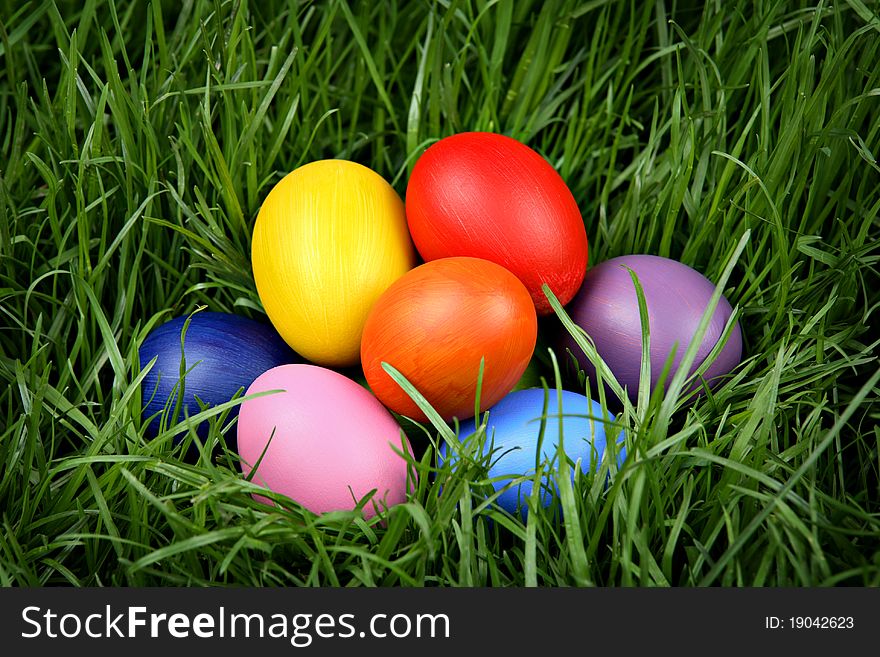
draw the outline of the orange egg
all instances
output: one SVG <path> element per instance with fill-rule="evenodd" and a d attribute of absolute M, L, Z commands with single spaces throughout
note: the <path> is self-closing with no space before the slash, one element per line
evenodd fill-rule
<path fill-rule="evenodd" d="M 488 409 L 511 391 L 526 369 L 534 350 L 537 334 L 537 317 L 530 294 L 518 278 L 501 266 L 485 260 L 468 257 L 454 257 L 431 261 L 412 270 L 393 283 L 379 298 L 368 315 L 361 343 L 361 358 L 367 382 L 380 401 L 399 414 L 422 421 L 428 418 L 381 366 L 385 361 L 401 372 L 445 420 L 470 418 L 475 414 L 475 399 L 481 359 L 485 359 L 479 410 Z"/>

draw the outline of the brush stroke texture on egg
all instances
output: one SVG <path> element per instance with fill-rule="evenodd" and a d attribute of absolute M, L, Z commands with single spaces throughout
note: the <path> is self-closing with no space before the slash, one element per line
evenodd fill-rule
<path fill-rule="evenodd" d="M 271 321 L 288 344 L 310 361 L 329 366 L 346 366 L 357 363 L 363 326 L 372 304 L 391 283 L 415 265 L 415 254 L 407 229 L 403 203 L 392 187 L 377 173 L 357 163 L 341 160 L 322 160 L 305 165 L 290 173 L 275 186 L 264 201 L 255 224 L 252 248 L 252 262 L 257 291 Z"/>
<path fill-rule="evenodd" d="M 411 448 L 391 414 L 364 388 L 337 372 L 313 365 L 297 364 L 274 368 L 257 377 L 246 394 L 269 393 L 242 403 L 238 426 L 238 446 L 243 473 L 248 476 L 256 465 L 253 481 L 289 497 L 314 513 L 353 509 L 358 501 L 373 490 L 377 491 L 364 508 L 365 517 L 372 517 L 378 508 L 405 502 L 407 490 L 407 463 L 394 449 L 411 454 Z M 255 495 L 258 500 L 271 503 L 266 497 Z"/>
<path fill-rule="evenodd" d="M 363 335 L 361 357 L 365 375 L 372 390 L 384 404 L 399 414 L 424 421 L 425 415 L 404 391 L 381 367 L 383 361 L 389 363 L 406 377 L 444 419 L 473 417 L 481 358 L 485 358 L 480 408 L 484 410 L 499 400 L 515 386 L 526 369 L 534 350 L 537 334 L 537 317 L 528 292 L 519 280 L 504 268 L 485 260 L 463 257 L 431 261 L 412 270 L 392 284 L 376 303 L 368 318 Z"/>
<path fill-rule="evenodd" d="M 716 286 L 699 272 L 678 261 L 653 255 L 628 255 L 610 259 L 592 268 L 586 277 L 582 288 L 567 310 L 570 316 L 594 341 L 598 352 L 633 401 L 637 398 L 640 375 L 642 335 L 637 293 L 629 271 L 636 273 L 643 291 L 647 308 L 650 342 L 651 390 L 657 385 L 668 357 L 675 348 L 671 371 L 665 383 L 667 388 L 697 330 L 702 316 L 709 303 Z M 740 362 L 742 353 L 742 333 L 737 321 L 726 344 L 702 377 L 711 385 L 715 385 Z M 720 338 L 732 311 L 730 303 L 722 296 L 719 300 L 699 347 L 690 373 L 694 372 L 704 361 Z M 568 333 L 564 332 L 561 344 L 562 349 L 569 349 L 578 357 L 581 367 L 595 380 L 595 370 Z"/>
<path fill-rule="evenodd" d="M 471 132 L 446 137 L 428 148 L 415 165 L 406 191 L 406 211 L 409 228 L 418 251 L 426 261 L 453 256 L 469 256 L 487 259 L 505 267 L 518 277 L 528 289 L 539 315 L 551 314 L 552 310 L 541 286 L 546 283 L 564 306 L 581 286 L 587 266 L 588 246 L 584 223 L 575 199 L 559 174 L 541 155 L 517 140 L 495 133 Z"/>

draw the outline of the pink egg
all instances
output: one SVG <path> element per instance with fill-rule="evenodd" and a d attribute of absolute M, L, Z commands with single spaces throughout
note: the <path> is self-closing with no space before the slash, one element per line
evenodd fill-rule
<path fill-rule="evenodd" d="M 260 375 L 247 390 L 247 395 L 274 390 L 284 390 L 242 402 L 238 423 L 238 446 L 243 472 L 247 475 L 259 460 L 253 481 L 274 491 L 286 495 L 314 513 L 354 509 L 358 501 L 375 488 L 375 494 L 364 508 L 365 517 L 371 517 L 379 510 L 406 501 L 407 463 L 395 450 L 411 453 L 410 446 L 393 417 L 374 396 L 355 382 L 336 372 L 314 365 L 292 364 L 275 367 Z M 255 494 L 256 499 L 272 504 L 267 498 Z"/>

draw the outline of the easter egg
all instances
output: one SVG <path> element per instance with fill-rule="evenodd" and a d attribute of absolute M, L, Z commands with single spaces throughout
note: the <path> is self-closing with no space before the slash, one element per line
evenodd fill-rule
<path fill-rule="evenodd" d="M 415 265 L 415 254 L 408 232 L 403 204 L 396 192 L 379 174 L 357 163 L 340 160 L 322 160 L 302 166 L 286 176 L 272 189 L 263 203 L 255 223 L 252 247 L 252 263 L 257 292 L 272 323 L 291 347 L 310 361 L 329 366 L 347 366 L 357 363 L 362 332 L 368 311 L 381 293 L 395 280 Z"/>
<path fill-rule="evenodd" d="M 181 347 L 181 334 L 187 317 L 181 316 L 162 324 L 150 333 L 139 348 L 140 367 L 144 369 L 153 358 L 157 359 L 141 383 L 143 416 L 146 421 L 150 417 L 147 433 L 154 436 L 159 432 L 162 410 L 167 407 L 173 412 L 180 390 L 181 355 L 186 368 L 178 420 L 201 412 L 199 401 L 213 406 L 229 401 L 236 393 L 245 389 L 263 372 L 276 366 L 301 360 L 287 345 L 270 325 L 229 313 L 201 311 L 192 315 L 186 332 L 183 351 Z M 207 436 L 208 424 L 204 423 L 197 428 L 200 435 Z M 240 407 L 233 406 L 228 418 L 235 417 Z M 176 422 L 166 420 L 166 427 Z"/>
<path fill-rule="evenodd" d="M 534 476 L 538 464 L 545 462 L 540 497 L 544 508 L 552 503 L 556 486 L 553 479 L 558 471 L 558 447 L 561 441 L 565 453 L 572 462 L 579 463 L 582 472 L 596 472 L 605 454 L 608 433 L 617 433 L 619 445 L 617 449 L 618 465 L 623 463 L 625 452 L 622 444 L 623 432 L 612 430 L 613 414 L 603 412 L 600 404 L 576 392 L 561 391 L 562 412 L 560 424 L 560 395 L 556 389 L 522 389 L 511 393 L 489 410 L 486 431 L 481 453 L 490 459 L 488 475 L 496 492 L 506 488 L 495 502 L 510 513 L 525 509 L 533 488 L 533 479 L 510 485 L 516 478 Z M 469 440 L 476 440 L 476 423 L 472 419 L 460 426 L 459 439 L 466 448 Z M 440 449 L 440 463 L 447 459 L 449 448 L 444 442 Z M 571 476 L 574 481 L 575 472 L 572 467 Z M 545 419 L 542 436 L 542 418 Z"/>
<path fill-rule="evenodd" d="M 489 260 L 505 267 L 519 278 L 527 288 L 540 315 L 551 314 L 552 310 L 541 286 L 546 283 L 563 305 L 570 301 L 581 285 L 587 266 L 588 246 L 584 223 L 576 202 L 562 178 L 542 156 L 521 142 L 503 135 L 471 131 L 447 137 L 429 147 L 416 162 L 406 190 L 406 212 L 409 228 L 418 251 L 426 261 L 453 256 L 470 256 Z"/>
<path fill-rule="evenodd" d="M 709 303 L 716 286 L 700 273 L 681 262 L 653 255 L 629 255 L 610 259 L 590 269 L 580 291 L 567 309 L 570 316 L 593 340 L 599 354 L 634 401 L 638 396 L 642 344 L 640 315 L 635 287 L 627 267 L 636 273 L 643 290 L 649 323 L 651 378 L 651 390 L 656 386 L 671 351 L 676 349 L 671 370 L 666 380 L 667 387 L 696 333 L 702 316 Z M 742 339 L 740 327 L 737 322 L 722 350 L 703 376 L 710 385 L 715 385 L 741 361 Z M 719 300 L 698 349 L 690 374 L 702 364 L 721 336 L 732 311 L 730 303 L 722 296 Z M 595 371 L 567 331 L 560 344 L 578 357 L 581 367 L 595 379 Z"/>
<path fill-rule="evenodd" d="M 363 509 L 367 517 L 373 516 L 377 509 L 405 501 L 407 490 L 407 461 L 394 450 L 411 453 L 410 447 L 390 413 L 364 388 L 337 372 L 313 365 L 293 364 L 274 368 L 259 376 L 248 389 L 247 395 L 270 391 L 280 391 L 244 401 L 238 423 L 238 446 L 243 474 L 249 475 L 256 464 L 253 481 L 275 492 L 286 495 L 314 513 L 354 509 L 360 499 L 375 489 L 376 493 Z M 271 503 L 263 496 L 254 496 L 263 501 Z"/>
<path fill-rule="evenodd" d="M 418 420 L 427 419 L 422 411 L 381 366 L 385 361 L 402 373 L 444 419 L 473 417 L 481 359 L 485 359 L 479 406 L 484 410 L 498 401 L 514 387 L 526 369 L 535 347 L 537 332 L 537 319 L 531 298 L 522 283 L 506 269 L 489 261 L 464 256 L 431 261 L 412 270 L 393 283 L 378 299 L 366 322 L 361 349 L 361 360 L 367 381 L 379 400 L 397 413 Z"/>

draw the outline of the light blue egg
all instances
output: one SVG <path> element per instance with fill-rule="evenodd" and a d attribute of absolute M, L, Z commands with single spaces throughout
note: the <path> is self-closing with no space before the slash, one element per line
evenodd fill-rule
<path fill-rule="evenodd" d="M 562 391 L 562 419 L 560 431 L 559 397 L 556 389 L 526 389 L 510 393 L 489 410 L 483 454 L 492 453 L 488 474 L 496 491 L 501 490 L 513 480 L 523 476 L 534 476 L 537 463 L 546 462 L 541 497 L 544 507 L 550 506 L 557 488 L 550 479 L 558 470 L 558 447 L 561 438 L 566 455 L 572 462 L 579 463 L 583 472 L 596 472 L 606 451 L 606 430 L 612 430 L 613 414 L 603 412 L 600 404 L 578 393 Z M 495 502 L 509 513 L 524 512 L 533 487 L 533 480 L 524 480 L 501 493 Z M 476 437 L 477 424 L 472 420 L 461 425 L 459 435 L 463 446 Z M 622 465 L 625 455 L 622 430 L 618 437 L 618 465 Z M 440 449 L 441 464 L 446 458 L 447 446 L 444 442 Z M 542 417 L 546 417 L 543 438 L 541 432 Z M 547 472 L 547 462 L 552 466 L 552 472 Z M 573 480 L 576 472 L 572 468 L 571 475 Z M 541 452 L 538 458 L 539 439 Z"/>

